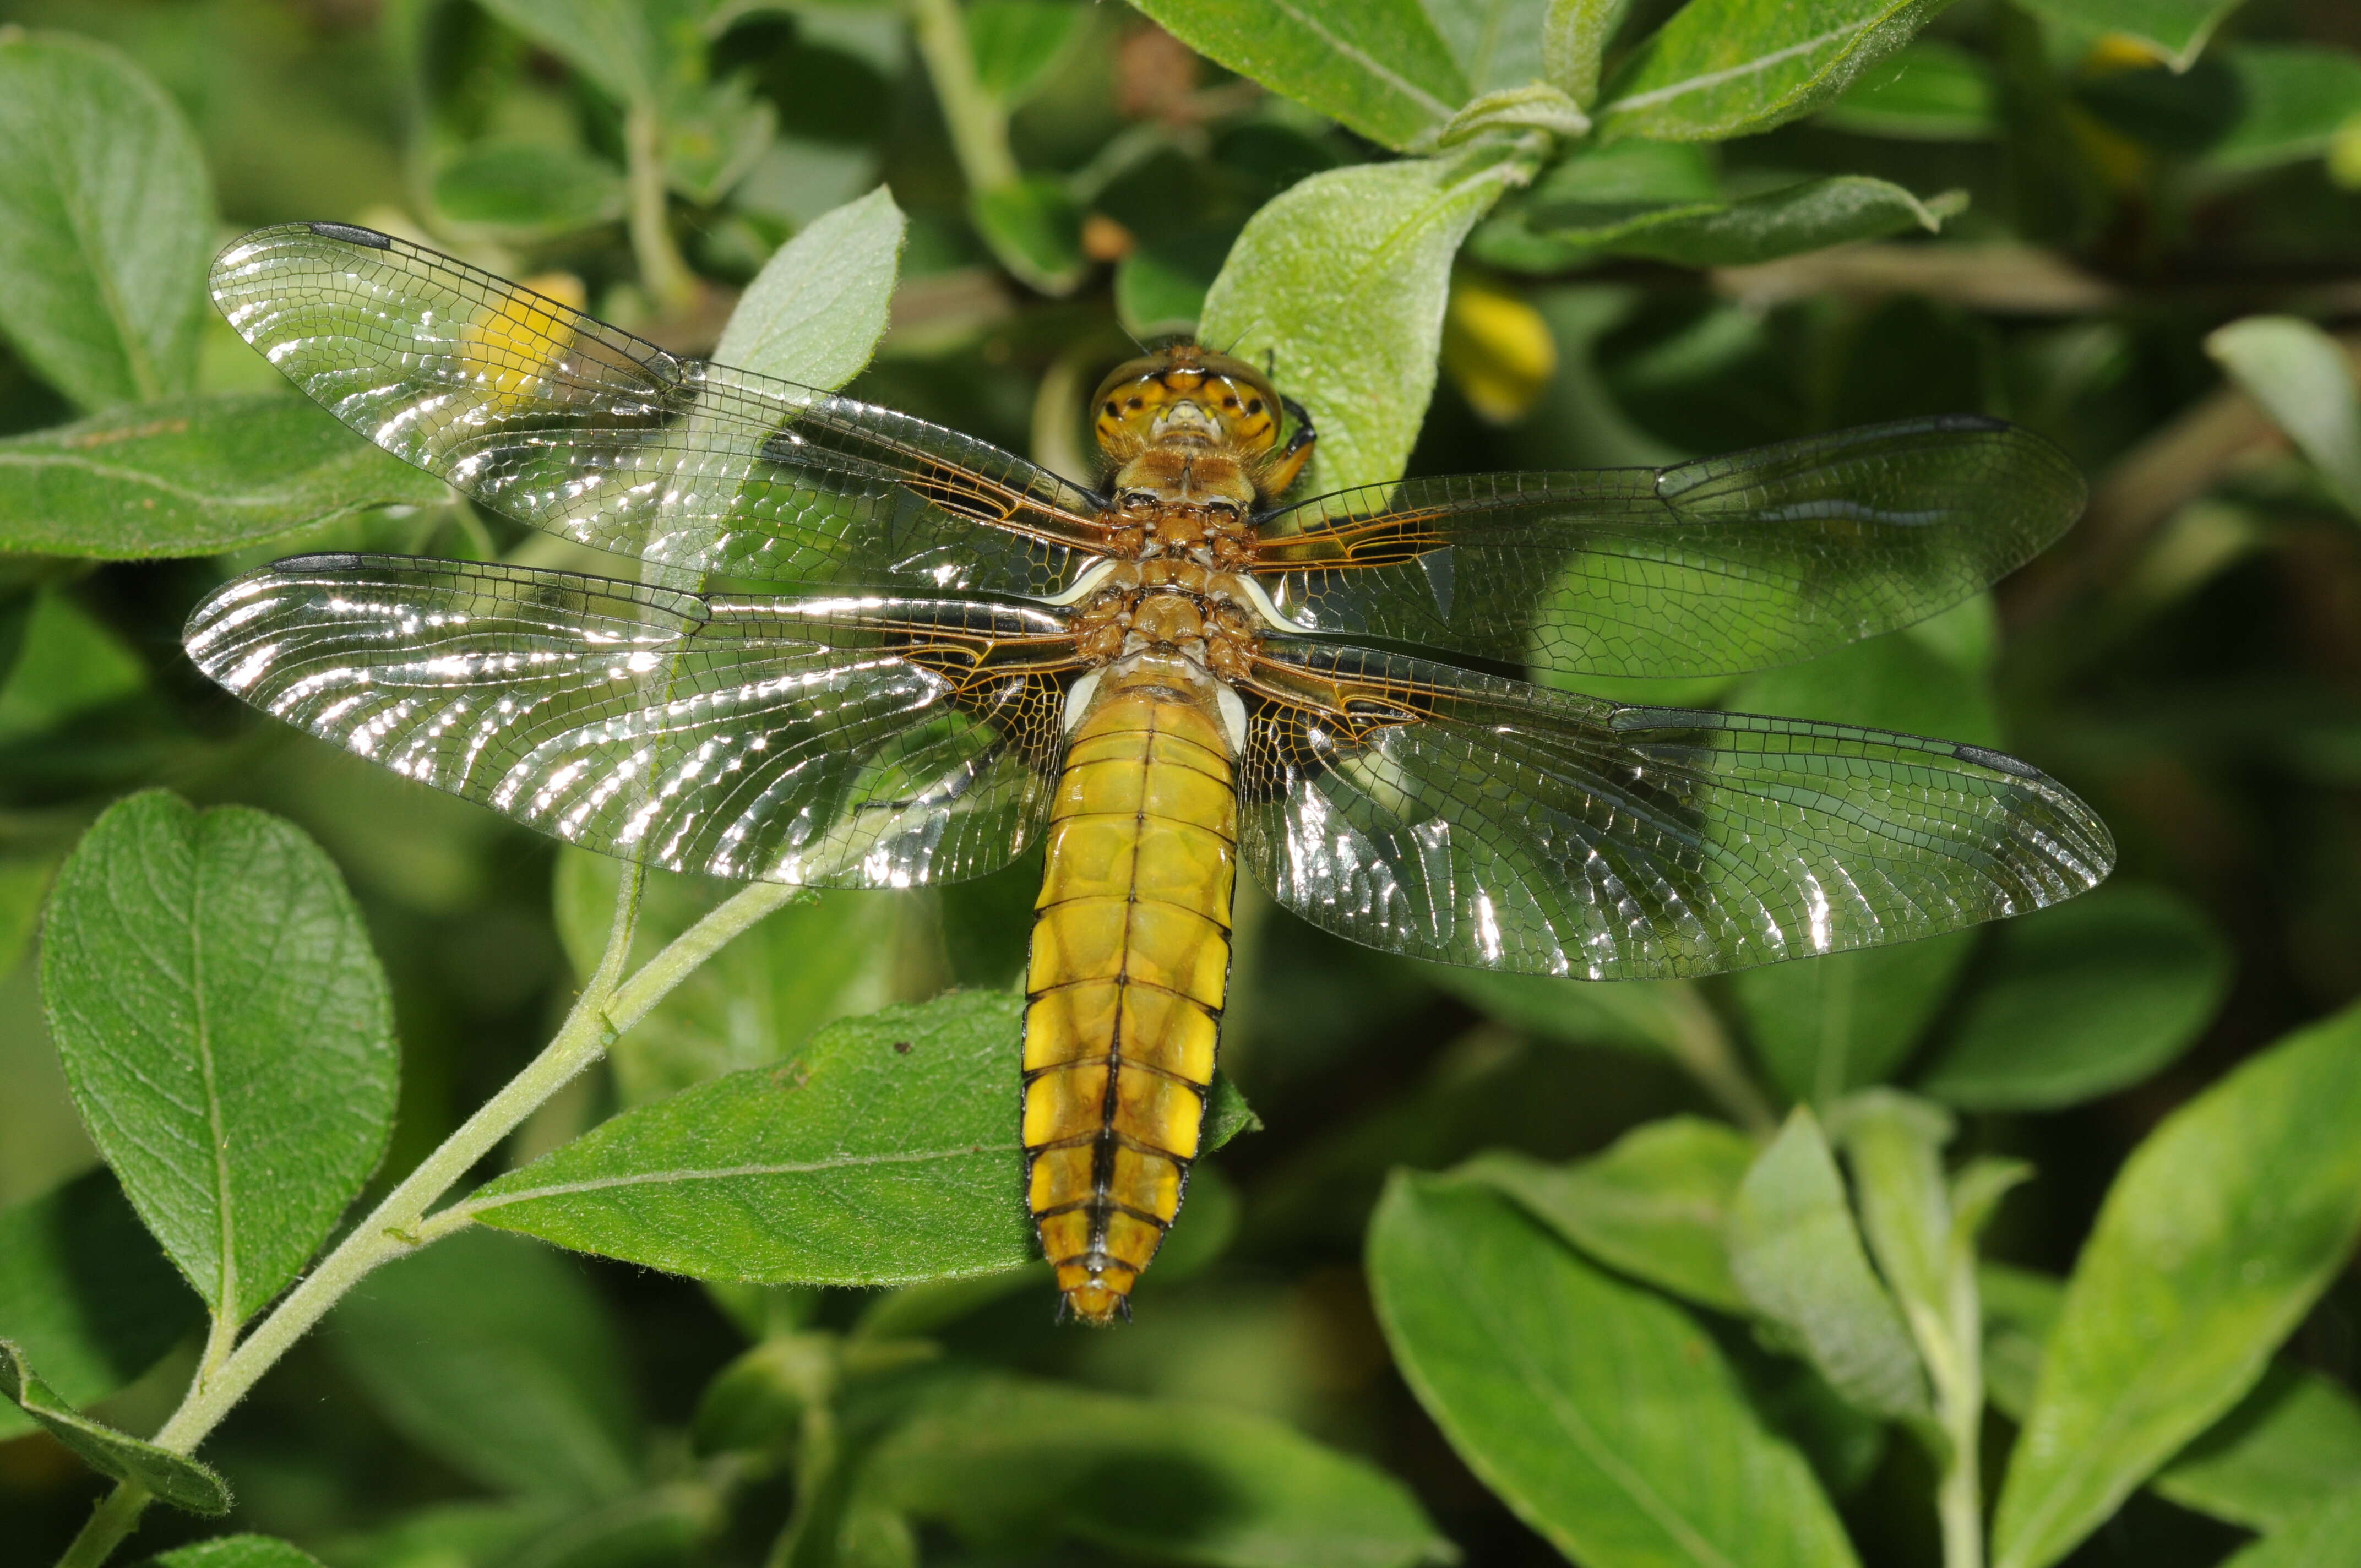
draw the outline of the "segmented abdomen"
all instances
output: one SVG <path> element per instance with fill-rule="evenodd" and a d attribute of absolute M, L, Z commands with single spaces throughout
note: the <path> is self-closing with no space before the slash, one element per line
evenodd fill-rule
<path fill-rule="evenodd" d="M 1146 673 L 1124 678 L 1112 675 L 1073 735 L 1053 812 L 1028 971 L 1023 1121 L 1029 1206 L 1070 1310 L 1087 1321 L 1104 1322 L 1115 1315 L 1177 1213 L 1189 1165 L 1197 1152 L 1230 956 L 1229 927 L 1235 868 L 1236 809 L 1227 738 L 1213 705 Z"/>

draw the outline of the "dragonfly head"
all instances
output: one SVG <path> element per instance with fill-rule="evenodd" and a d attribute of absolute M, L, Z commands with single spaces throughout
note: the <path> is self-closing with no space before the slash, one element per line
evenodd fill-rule
<path fill-rule="evenodd" d="M 1182 342 L 1120 366 L 1103 381 L 1093 401 L 1094 432 L 1103 454 L 1114 464 L 1124 464 L 1149 446 L 1169 444 L 1226 447 L 1249 459 L 1268 451 L 1279 439 L 1283 403 L 1267 378 L 1245 361 Z"/>

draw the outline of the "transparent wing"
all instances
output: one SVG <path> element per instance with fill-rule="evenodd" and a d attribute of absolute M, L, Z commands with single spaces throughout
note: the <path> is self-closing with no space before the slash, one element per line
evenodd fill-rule
<path fill-rule="evenodd" d="M 402 774 L 476 801 L 575 844 L 672 870 L 823 886 L 903 886 L 976 876 L 1007 863 L 1043 823 L 1062 749 L 1059 716 L 1072 649 L 1057 614 L 951 600 L 712 598 L 571 574 L 405 557 L 340 554 L 289 558 L 224 586 L 193 612 L 183 641 L 203 673 L 260 708 Z"/>
<path fill-rule="evenodd" d="M 1250 738 L 1240 780 L 1244 858 L 1280 903 L 1328 931 L 1387 950 L 1441 961 L 1594 979 L 1691 976 L 1917 938 L 2054 904 L 2095 885 L 2112 867 L 2114 847 L 2103 823 L 2064 787 L 2015 759 L 1957 743 L 1819 723 L 1703 711 L 1619 707 L 1398 655 L 1287 640 L 1270 642 L 1252 681 Z"/>
<path fill-rule="evenodd" d="M 337 225 L 293 225 L 255 231 L 224 252 L 212 269 L 212 296 L 232 326 L 300 387 L 358 433 L 499 511 L 588 544 L 686 569 L 769 580 L 1044 596 L 1062 590 L 1094 559 L 1103 538 L 1093 494 L 992 445 L 887 410 L 668 352 L 487 272 L 394 237 Z"/>
<path fill-rule="evenodd" d="M 2081 511 L 2085 487 L 2065 454 L 2032 432 L 1978 416 L 1943 416 L 1865 427 L 1669 467 L 1417 479 L 1321 496 L 1263 519 L 1257 574 L 1282 612 L 1303 631 L 1381 638 L 1567 672 L 1624 676 L 1697 675 L 1793 663 L 1932 615 L 2006 574 L 2059 537 Z"/>

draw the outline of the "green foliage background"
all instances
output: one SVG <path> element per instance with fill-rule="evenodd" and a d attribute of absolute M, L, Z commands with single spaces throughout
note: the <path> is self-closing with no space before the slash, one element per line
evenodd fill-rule
<path fill-rule="evenodd" d="M 2336 0 L 1199 0 L 710 4 L 698 0 L 0 0 L 0 1557 L 54 1561 L 118 1476 L 161 1498 L 121 1556 L 225 1568 L 994 1563 L 1776 1564 L 2326 1564 L 2361 1561 L 2361 15 Z M 1012 1193 L 1014 985 L 1038 861 L 941 894 L 832 894 L 784 904 L 699 968 L 472 1169 L 469 1191 L 291 1347 L 203 1445 L 168 1422 L 351 1214 L 388 1193 L 595 994 L 720 907 L 730 889 L 651 878 L 631 947 L 600 972 L 620 872 L 271 725 L 200 679 L 177 645 L 188 608 L 236 571 L 302 549 L 383 549 L 602 569 L 370 451 L 303 402 L 201 302 L 205 258 L 238 230 L 302 217 L 409 232 L 680 348 L 854 391 L 1082 474 L 1080 400 L 1135 338 L 1183 328 L 1272 363 L 1322 420 L 1321 488 L 1415 473 L 1658 464 L 1877 419 L 1975 409 L 2041 430 L 2092 477 L 2089 515 L 2050 556 L 1938 620 L 1794 668 L 1606 694 L 1866 723 L 2009 747 L 2083 794 L 2122 840 L 2122 871 L 2097 894 L 2000 927 L 1702 982 L 1589 986 L 1436 969 L 1352 948 L 1247 897 L 1212 1159 L 1126 1329 L 1060 1330 Z"/>

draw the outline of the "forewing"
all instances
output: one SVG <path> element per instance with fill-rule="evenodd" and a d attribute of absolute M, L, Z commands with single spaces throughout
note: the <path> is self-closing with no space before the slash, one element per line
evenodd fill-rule
<path fill-rule="evenodd" d="M 1391 640 L 1570 673 L 1620 676 L 1687 676 L 1790 663 L 1925 619 L 2004 576 L 2058 538 L 2081 512 L 2085 488 L 2071 462 L 2048 440 L 2000 421 L 1946 415 L 1870 426 L 1664 468 L 1491 475 L 1411 480 L 1322 496 L 1263 519 L 1256 573 L 1284 616 L 1303 631 Z"/>
<path fill-rule="evenodd" d="M 189 654 L 210 677 L 264 710 L 407 776 L 474 800 L 572 843 L 670 870 L 824 886 L 904 886 L 971 878 L 1005 865 L 1032 839 L 1045 817 L 1061 751 L 1060 700 L 1072 653 L 1058 614 L 954 601 L 709 598 L 571 574 L 408 557 L 343 554 L 291 558 L 224 586 L 196 609 L 184 634 Z"/>
<path fill-rule="evenodd" d="M 2114 847 L 2103 823 L 2073 795 L 2025 763 L 1973 746 L 1820 723 L 1704 711 L 1619 707 L 1410 658 L 1289 640 L 1266 644 L 1241 779 L 1244 858 L 1279 902 L 1323 928 L 1377 948 L 1420 958 L 1525 972 L 1596 979 L 1692 976 L 1922 937 L 2050 905 L 2092 887 L 2111 870 Z"/>
<path fill-rule="evenodd" d="M 994 446 L 889 410 L 673 354 L 487 272 L 391 236 L 335 225 L 291 225 L 253 232 L 224 252 L 212 269 L 212 296 L 232 326 L 307 393 L 363 435 L 497 510 L 584 543 L 687 570 L 768 580 L 1042 596 L 1062 591 L 1092 561 L 1104 536 L 1092 494 Z"/>

